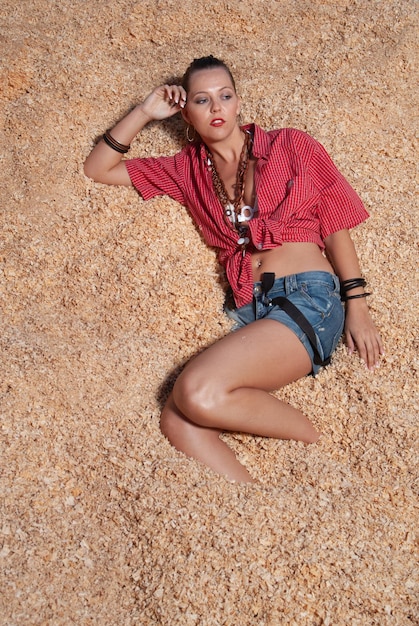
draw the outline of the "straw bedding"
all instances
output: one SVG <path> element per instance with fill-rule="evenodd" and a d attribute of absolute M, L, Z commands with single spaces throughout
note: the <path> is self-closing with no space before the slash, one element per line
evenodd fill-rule
<path fill-rule="evenodd" d="M 3 0 L 1 22 L 1 309 L 1 576 L 0 623 L 6 625 L 130 625 L 204 626 L 406 625 L 419 624 L 417 552 L 417 391 L 417 243 L 415 189 L 415 51 L 417 28 L 414 0 L 309 0 L 191 2 L 120 0 L 89 3 L 79 0 L 18 2 Z M 254 120 L 265 128 L 295 126 L 319 138 L 364 200 L 372 218 L 352 232 L 372 295 L 369 302 L 386 344 L 386 355 L 373 375 L 340 345 L 331 365 L 316 377 L 303 380 L 277 393 L 303 410 L 326 435 L 315 447 L 233 434 L 224 435 L 259 483 L 249 486 L 231 484 L 175 451 L 159 432 L 159 410 L 177 373 L 188 359 L 230 330 L 222 311 L 224 283 L 212 250 L 206 249 L 185 210 L 165 197 L 144 203 L 133 189 L 107 188 L 84 178 L 81 166 L 95 139 L 156 85 L 181 74 L 193 58 L 213 52 L 232 65 L 243 100 L 243 121 Z M 180 119 L 148 127 L 132 148 L 131 155 L 173 153 L 183 142 Z"/>

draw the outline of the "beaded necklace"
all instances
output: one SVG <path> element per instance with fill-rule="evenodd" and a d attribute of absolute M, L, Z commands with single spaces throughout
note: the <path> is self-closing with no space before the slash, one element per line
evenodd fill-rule
<path fill-rule="evenodd" d="M 244 257 L 246 247 L 250 240 L 247 235 L 248 227 L 247 222 L 254 216 L 254 209 L 249 206 L 241 206 L 244 194 L 245 180 L 251 154 L 252 141 L 252 137 L 249 132 L 245 132 L 245 139 L 239 160 L 236 176 L 236 182 L 234 188 L 234 199 L 230 198 L 227 192 L 223 181 L 218 173 L 214 159 L 210 151 L 206 145 L 205 146 L 207 161 L 211 171 L 213 184 L 215 192 L 223 207 L 225 216 L 228 222 L 238 233 L 239 237 L 236 243 L 241 246 Z"/>

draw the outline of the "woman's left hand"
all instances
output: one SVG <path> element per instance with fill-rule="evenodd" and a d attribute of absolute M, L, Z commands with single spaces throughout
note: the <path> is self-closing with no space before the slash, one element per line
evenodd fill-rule
<path fill-rule="evenodd" d="M 368 369 L 372 370 L 379 365 L 380 356 L 384 354 L 383 344 L 379 333 L 371 317 L 366 302 L 360 299 L 358 300 L 352 300 L 347 303 L 345 326 L 344 332 L 349 353 L 351 354 L 356 350 Z"/>

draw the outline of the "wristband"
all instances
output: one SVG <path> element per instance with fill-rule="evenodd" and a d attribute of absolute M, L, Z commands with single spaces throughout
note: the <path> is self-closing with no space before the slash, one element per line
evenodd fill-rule
<path fill-rule="evenodd" d="M 366 286 L 366 281 L 364 278 L 360 277 L 361 278 L 353 278 L 342 281 L 340 285 L 340 293 L 343 299 L 346 296 L 347 292 L 359 287 L 363 287 L 362 288 Z"/>

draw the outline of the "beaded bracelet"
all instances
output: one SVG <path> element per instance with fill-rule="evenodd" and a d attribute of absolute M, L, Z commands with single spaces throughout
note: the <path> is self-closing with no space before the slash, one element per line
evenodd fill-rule
<path fill-rule="evenodd" d="M 128 152 L 130 148 L 130 145 L 125 145 L 120 143 L 113 138 L 108 129 L 103 135 L 103 139 L 108 146 L 114 150 L 122 154 L 124 154 Z"/>

